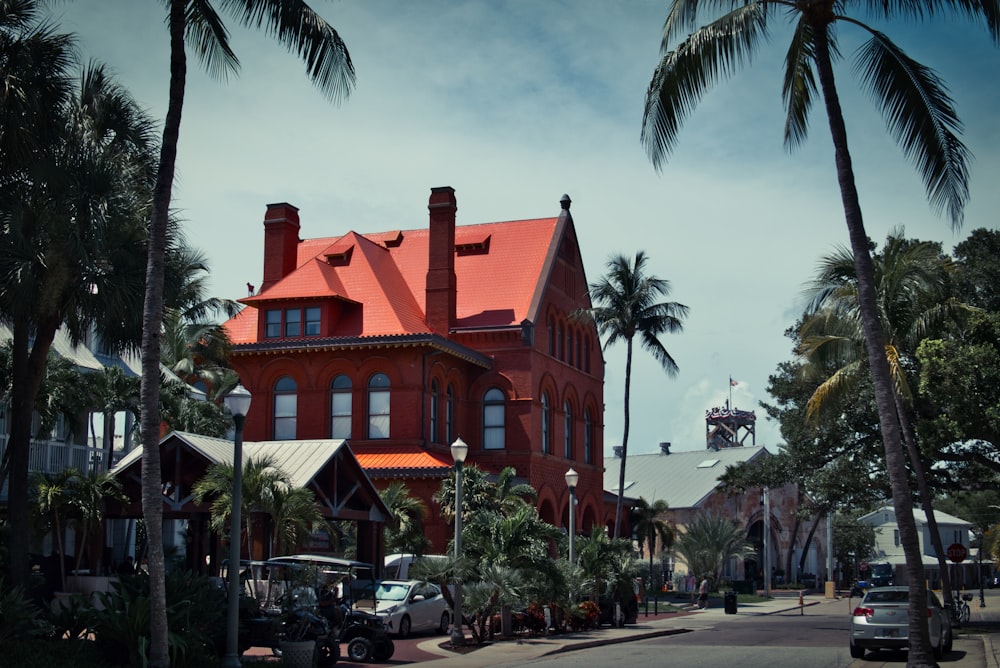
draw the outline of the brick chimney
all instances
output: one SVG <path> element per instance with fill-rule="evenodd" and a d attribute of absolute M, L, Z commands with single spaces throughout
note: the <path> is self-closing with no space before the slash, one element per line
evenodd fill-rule
<path fill-rule="evenodd" d="M 454 265 L 455 261 L 455 228 L 457 205 L 453 187 L 432 187 L 428 205 L 429 213 L 428 270 L 426 278 L 425 309 L 427 323 L 432 332 L 446 336 L 454 323 L 456 316 L 456 278 Z"/>
<path fill-rule="evenodd" d="M 290 273 L 296 268 L 300 226 L 298 208 L 287 203 L 268 204 L 264 220 L 265 233 L 263 279 L 260 289 L 263 292 Z"/>

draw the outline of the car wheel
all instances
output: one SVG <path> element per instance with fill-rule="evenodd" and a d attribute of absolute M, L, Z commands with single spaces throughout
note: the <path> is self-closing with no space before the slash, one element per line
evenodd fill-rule
<path fill-rule="evenodd" d="M 447 633 L 451 623 L 451 618 L 449 613 L 446 611 L 442 613 L 439 627 L 437 629 L 438 634 L 443 634 Z"/>
<path fill-rule="evenodd" d="M 860 659 L 864 658 L 865 652 L 864 648 L 858 647 L 851 643 L 850 646 L 850 656 L 855 659 Z"/>
<path fill-rule="evenodd" d="M 373 643 L 368 638 L 360 637 L 356 637 L 349 642 L 347 648 L 347 656 L 350 661 L 355 662 L 367 662 L 372 658 L 373 650 Z"/>
<path fill-rule="evenodd" d="M 398 638 L 407 638 L 410 634 L 412 625 L 411 620 L 408 615 L 404 615 L 401 619 L 399 623 Z"/>
<path fill-rule="evenodd" d="M 392 640 L 388 638 L 376 642 L 374 646 L 373 657 L 376 661 L 387 661 L 394 655 L 394 644 Z"/>
<path fill-rule="evenodd" d="M 950 653 L 953 648 L 953 633 L 951 629 L 947 629 L 945 642 L 943 644 L 943 649 L 945 654 Z"/>

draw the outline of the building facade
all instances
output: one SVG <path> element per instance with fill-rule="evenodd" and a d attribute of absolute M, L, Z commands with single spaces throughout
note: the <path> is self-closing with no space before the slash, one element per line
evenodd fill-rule
<path fill-rule="evenodd" d="M 232 365 L 255 398 L 246 422 L 247 440 L 347 439 L 360 465 L 379 489 L 399 479 L 428 507 L 426 532 L 434 551 L 443 551 L 451 534 L 432 497 L 453 468 L 449 445 L 459 437 L 469 445 L 467 464 L 495 473 L 508 466 L 538 491 L 540 517 L 559 526 L 568 526 L 569 493 L 563 476 L 570 467 L 580 473 L 576 526 L 582 534 L 603 521 L 603 358 L 595 325 L 572 315 L 591 305 L 568 195 L 563 197 L 556 217 L 456 226 L 457 201 L 452 187 L 431 190 L 428 227 L 302 239 L 298 209 L 286 203 L 268 205 L 264 221 L 263 279 L 259 289 L 241 301 L 248 307 L 225 325 L 233 343 Z"/>

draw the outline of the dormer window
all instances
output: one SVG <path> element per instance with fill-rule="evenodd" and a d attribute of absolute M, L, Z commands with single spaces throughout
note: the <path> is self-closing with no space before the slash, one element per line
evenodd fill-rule
<path fill-rule="evenodd" d="M 317 306 L 310 307 L 266 310 L 265 315 L 264 338 L 291 338 L 317 336 L 321 335 L 321 308 Z"/>

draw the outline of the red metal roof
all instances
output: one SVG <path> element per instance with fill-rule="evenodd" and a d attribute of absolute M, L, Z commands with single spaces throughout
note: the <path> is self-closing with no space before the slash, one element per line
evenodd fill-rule
<path fill-rule="evenodd" d="M 251 306 L 272 300 L 335 299 L 362 305 L 362 332 L 350 332 L 357 337 L 430 333 L 425 318 L 425 283 L 428 267 L 429 230 L 424 229 L 359 234 L 353 231 L 339 237 L 307 239 L 298 243 L 297 268 L 261 294 L 241 300 Z M 542 287 L 544 265 L 554 243 L 558 218 L 548 218 L 457 226 L 455 268 L 457 290 L 456 327 L 498 327 L 515 325 L 538 316 L 530 312 L 535 295 Z M 225 324 L 234 344 L 254 343 L 257 339 L 257 308 L 248 308 Z M 330 336 L 340 335 L 335 326 Z"/>
<path fill-rule="evenodd" d="M 383 449 L 376 450 L 355 454 L 356 459 L 365 470 L 376 474 L 382 470 L 399 470 L 418 471 L 426 473 L 440 472 L 445 473 L 453 468 L 451 462 L 427 452 L 416 446 L 400 446 Z"/>

